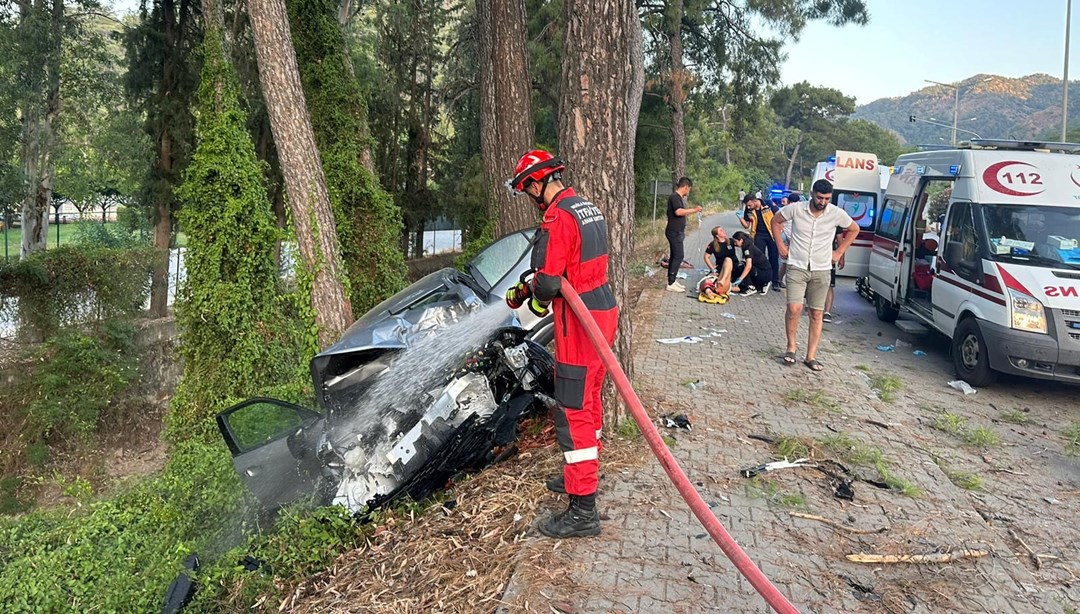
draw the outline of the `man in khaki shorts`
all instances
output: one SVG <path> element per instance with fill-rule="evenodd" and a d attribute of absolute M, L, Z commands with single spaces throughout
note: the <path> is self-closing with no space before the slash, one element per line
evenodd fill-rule
<path fill-rule="evenodd" d="M 833 187 L 829 181 L 822 179 L 813 183 L 810 201 L 790 204 L 771 218 L 770 231 L 777 244 L 780 256 L 787 259 L 788 264 L 785 282 L 787 287 L 787 307 L 785 317 L 787 350 L 782 359 L 786 365 L 794 365 L 796 361 L 796 338 L 804 300 L 809 308 L 810 322 L 805 365 L 813 371 L 820 371 L 825 367 L 815 358 L 822 330 L 823 312 L 832 268 L 844 255 L 859 233 L 858 224 L 844 211 L 831 203 Z M 837 227 L 848 230 L 837 248 L 832 249 Z M 791 222 L 788 245 L 782 244 L 781 235 L 785 222 Z"/>

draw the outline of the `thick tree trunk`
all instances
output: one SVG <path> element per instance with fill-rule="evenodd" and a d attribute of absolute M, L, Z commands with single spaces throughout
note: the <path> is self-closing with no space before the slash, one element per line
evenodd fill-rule
<path fill-rule="evenodd" d="M 167 315 L 168 307 L 168 287 L 169 251 L 171 244 L 171 191 L 158 193 L 158 201 L 155 207 L 153 241 L 155 256 L 152 267 L 150 297 L 150 312 L 153 317 L 163 317 Z M 165 45 L 165 56 L 160 87 L 163 99 L 163 106 L 168 106 L 170 98 L 174 95 L 175 67 L 177 36 L 173 0 L 163 0 L 161 5 L 163 22 L 163 38 Z M 171 177 L 173 168 L 171 126 L 166 122 L 161 129 L 159 145 L 158 171 L 161 177 Z"/>
<path fill-rule="evenodd" d="M 302 88 L 285 6 L 283 0 L 249 0 L 248 4 L 254 38 L 261 85 L 281 166 L 301 258 L 312 276 L 312 303 L 321 347 L 325 348 L 337 340 L 351 322 L 351 307 L 340 280 L 345 276 L 340 256 L 337 234 L 318 151 Z"/>
<path fill-rule="evenodd" d="M 789 159 L 789 163 L 785 178 L 784 189 L 787 190 L 790 184 L 794 165 L 796 160 L 799 156 L 799 154 L 803 140 L 803 134 L 800 133 L 797 139 L 795 147 L 791 156 Z"/>
<path fill-rule="evenodd" d="M 494 237 L 500 237 L 513 231 L 536 225 L 537 221 L 536 208 L 522 199 L 513 198 L 505 186 L 505 181 L 512 176 L 516 162 L 521 155 L 534 147 L 531 102 L 531 80 L 526 47 L 527 36 L 524 0 L 492 0 L 477 3 L 477 17 L 480 44 L 481 146 L 485 177 L 489 195 L 489 211 L 495 220 Z"/>
<path fill-rule="evenodd" d="M 681 28 L 684 11 L 684 0 L 669 0 L 665 17 L 669 49 L 670 72 L 668 76 L 668 102 L 672 112 L 672 141 L 673 151 L 672 180 L 673 184 L 686 175 L 686 142 L 684 104 L 689 86 L 689 75 L 683 65 L 682 33 Z"/>
<path fill-rule="evenodd" d="M 584 197 L 589 198 L 604 211 L 609 231 L 609 279 L 620 308 L 619 328 L 615 343 L 615 353 L 629 377 L 633 378 L 631 347 L 632 330 L 629 315 L 627 266 L 633 245 L 634 207 L 634 145 L 644 81 L 641 25 L 633 2 L 622 0 L 566 0 L 565 11 L 566 27 L 559 121 L 560 150 L 569 162 L 570 179 Z M 614 393 L 609 379 L 605 392 L 605 422 L 615 426 L 625 414 L 625 408 Z"/>

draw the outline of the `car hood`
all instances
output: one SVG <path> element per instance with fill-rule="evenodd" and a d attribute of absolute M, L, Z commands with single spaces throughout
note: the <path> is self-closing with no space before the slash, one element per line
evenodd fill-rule
<path fill-rule="evenodd" d="M 351 325 L 337 342 L 314 357 L 310 365 L 317 400 L 324 409 L 329 409 L 332 405 L 327 389 L 329 383 L 368 358 L 409 347 L 410 339 L 445 327 L 461 318 L 465 313 L 477 310 L 484 305 L 485 294 L 471 277 L 453 268 L 444 268 L 420 279 L 375 307 Z"/>

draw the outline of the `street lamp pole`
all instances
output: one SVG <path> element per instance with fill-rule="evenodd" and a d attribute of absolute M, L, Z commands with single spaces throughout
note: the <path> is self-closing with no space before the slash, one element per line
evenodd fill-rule
<path fill-rule="evenodd" d="M 953 89 L 954 93 L 954 108 L 952 130 L 952 146 L 956 146 L 957 142 L 958 105 L 959 101 L 959 86 L 955 85 L 938 82 L 926 79 L 924 81 L 934 84 Z"/>
<path fill-rule="evenodd" d="M 1068 101 L 1069 79 L 1068 75 L 1069 59 L 1070 30 L 1071 20 L 1071 0 L 1067 0 L 1067 7 L 1065 37 L 1064 56 L 1063 95 L 1062 127 L 1061 134 L 1061 141 L 1066 143 L 1067 137 L 1068 111 Z"/>

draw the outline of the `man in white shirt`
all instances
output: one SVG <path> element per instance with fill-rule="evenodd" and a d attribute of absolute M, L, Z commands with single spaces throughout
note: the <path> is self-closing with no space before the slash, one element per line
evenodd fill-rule
<path fill-rule="evenodd" d="M 858 224 L 843 210 L 831 203 L 833 187 L 829 181 L 822 179 L 813 184 L 810 201 L 789 204 L 773 216 L 770 229 L 782 258 L 786 258 L 788 263 L 785 283 L 787 287 L 787 307 L 785 317 L 787 350 L 782 359 L 787 366 L 796 363 L 796 339 L 804 300 L 809 308 L 810 322 L 805 365 L 813 371 L 820 371 L 825 367 L 815 358 L 821 334 L 824 305 L 829 286 L 832 267 L 842 258 L 859 233 Z M 838 247 L 832 249 L 837 227 L 847 230 Z M 786 221 L 791 223 L 788 245 L 784 245 L 781 237 Z"/>

